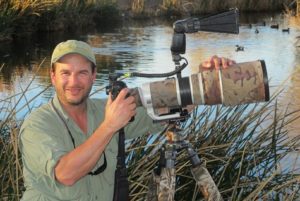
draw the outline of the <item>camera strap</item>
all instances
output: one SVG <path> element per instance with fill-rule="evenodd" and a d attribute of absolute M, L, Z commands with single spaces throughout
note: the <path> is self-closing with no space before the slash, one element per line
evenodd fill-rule
<path fill-rule="evenodd" d="M 54 104 L 54 100 L 52 98 L 51 102 L 51 106 L 61 121 L 64 125 L 71 139 L 74 149 L 76 148 L 75 143 L 74 137 L 73 136 L 66 122 L 58 110 L 55 106 Z M 93 172 L 94 171 L 89 172 L 88 175 L 93 175 L 91 176 L 97 175 L 101 173 L 105 170 L 107 166 L 107 162 L 106 158 L 105 151 L 103 151 L 104 159 L 104 160 L 103 164 L 99 167 Z"/>
<path fill-rule="evenodd" d="M 115 173 L 115 179 L 114 192 L 114 196 L 113 201 L 128 201 L 129 199 L 129 183 L 127 177 L 128 177 L 125 162 L 125 135 L 124 128 L 123 128 L 119 130 L 119 137 L 118 150 L 117 161 L 117 165 Z"/>

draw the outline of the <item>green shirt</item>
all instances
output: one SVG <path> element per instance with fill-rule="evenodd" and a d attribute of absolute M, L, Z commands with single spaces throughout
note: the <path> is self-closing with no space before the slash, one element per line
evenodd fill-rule
<path fill-rule="evenodd" d="M 22 198 L 23 201 L 40 201 L 69 200 L 84 201 L 97 200 L 110 201 L 113 199 L 114 181 L 114 174 L 116 167 L 116 158 L 118 150 L 118 135 L 115 134 L 105 149 L 107 161 L 107 167 L 101 174 L 93 176 L 91 175 L 86 175 L 71 186 L 65 186 L 56 181 L 54 174 L 54 168 L 60 158 L 65 154 L 73 150 L 74 148 L 71 138 L 64 124 L 55 112 L 50 102 L 33 111 L 25 120 L 20 130 L 20 150 L 22 154 L 23 166 L 23 172 L 26 190 Z M 104 119 L 104 115 L 106 102 L 105 100 L 88 99 L 87 105 L 88 117 L 88 133 L 84 134 L 81 130 L 62 108 L 56 95 L 53 100 L 54 105 L 62 116 L 71 132 L 74 139 L 76 147 L 89 138 Z M 144 108 L 138 108 L 134 121 L 128 124 L 125 128 L 126 139 L 133 138 L 151 132 L 158 132 L 161 127 L 152 123 L 152 119 L 147 116 Z M 104 163 L 103 154 L 92 171 L 94 171 Z"/>

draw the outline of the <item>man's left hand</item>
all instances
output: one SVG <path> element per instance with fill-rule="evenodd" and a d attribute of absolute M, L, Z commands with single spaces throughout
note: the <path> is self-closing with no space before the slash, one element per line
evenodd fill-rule
<path fill-rule="evenodd" d="M 225 69 L 236 63 L 235 61 L 224 57 L 219 57 L 215 55 L 209 59 L 201 63 L 199 67 L 201 70 L 216 69 L 224 68 Z"/>

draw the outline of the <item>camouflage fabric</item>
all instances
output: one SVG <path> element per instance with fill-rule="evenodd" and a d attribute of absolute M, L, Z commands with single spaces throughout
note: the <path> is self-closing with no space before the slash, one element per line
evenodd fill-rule
<path fill-rule="evenodd" d="M 175 188 L 175 181 L 176 177 L 175 168 L 162 168 L 161 171 L 161 175 L 157 175 L 153 172 L 152 179 L 150 182 L 147 201 L 172 201 L 174 200 Z"/>
<path fill-rule="evenodd" d="M 191 169 L 193 176 L 196 181 L 200 191 L 201 191 L 206 201 L 223 201 L 223 199 L 215 183 L 210 174 L 204 165 L 201 165 Z"/>

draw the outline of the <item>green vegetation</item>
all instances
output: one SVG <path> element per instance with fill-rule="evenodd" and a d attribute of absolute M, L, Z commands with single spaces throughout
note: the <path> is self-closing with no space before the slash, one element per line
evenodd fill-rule
<path fill-rule="evenodd" d="M 1 125 L 0 129 L 0 172 L 1 170 L 0 177 L 1 178 L 0 185 L 0 200 L 18 200 L 22 194 L 23 184 L 21 161 L 20 155 L 18 151 L 17 141 L 18 129 L 15 125 L 10 125 L 14 122 L 8 122 L 11 124 Z M 8 137 L 4 138 L 5 135 L 11 135 Z"/>
<path fill-rule="evenodd" d="M 115 5 L 112 1 L 96 1 L 91 0 L 87 1 L 77 0 L 70 1 L 64 0 L 48 0 L 44 1 L 28 0 L 21 1 L 17 0 L 10 0 L 6 1 L 0 1 L 0 41 L 10 39 L 15 36 L 17 37 L 37 31 L 56 31 L 60 30 L 65 31 L 69 31 L 80 30 L 90 28 L 94 28 L 100 25 L 104 26 L 108 16 L 111 24 L 115 20 L 117 20 L 119 15 Z"/>
<path fill-rule="evenodd" d="M 21 156 L 18 149 L 18 136 L 19 130 L 21 123 L 16 117 L 22 110 L 31 111 L 30 104 L 32 102 L 38 97 L 46 91 L 50 86 L 49 86 L 42 90 L 35 96 L 28 99 L 28 93 L 33 90 L 38 90 L 30 87 L 35 79 L 34 75 L 28 85 L 24 88 L 20 87 L 21 88 L 21 92 L 5 98 L 0 100 L 0 112 L 1 116 L 0 121 L 0 200 L 9 201 L 19 200 L 24 190 L 22 168 Z M 3 64 L 0 68 L 0 73 L 4 66 Z M 22 100 L 25 100 L 23 105 Z M 37 70 L 38 71 L 42 63 Z"/>
<path fill-rule="evenodd" d="M 88 30 L 114 24 L 121 19 L 121 11 L 123 16 L 136 17 L 163 16 L 182 15 L 201 14 L 215 12 L 235 7 L 239 8 L 242 11 L 271 11 L 283 9 L 283 5 L 288 5 L 292 0 L 263 0 L 259 1 L 247 0 L 237 1 L 225 0 L 217 0 L 213 1 L 209 0 L 163 0 L 161 4 L 157 1 L 132 0 L 130 5 L 127 0 L 89 0 L 85 1 L 81 0 L 27 0 L 22 1 L 18 0 L 8 0 L 4 1 L 0 1 L 0 41 L 7 40 L 37 31 L 69 31 Z"/>
<path fill-rule="evenodd" d="M 296 159 L 289 159 L 288 167 L 284 165 L 280 166 L 280 161 L 287 157 L 294 151 L 299 149 L 300 143 L 300 135 L 292 139 L 288 139 L 288 132 L 286 128 L 292 121 L 299 118 L 299 113 L 295 111 L 294 112 L 280 111 L 276 102 L 275 97 L 273 97 L 273 101 L 260 105 L 245 105 L 233 107 L 226 107 L 218 106 L 206 107 L 200 112 L 195 111 L 190 122 L 182 125 L 186 133 L 189 133 L 188 138 L 206 165 L 225 200 L 246 200 L 250 201 L 258 198 L 264 200 L 299 200 L 300 190 L 298 184 L 300 178 L 300 174 L 294 174 L 296 169 L 299 170 L 293 163 Z M 159 160 L 159 153 L 158 148 L 164 140 L 166 136 L 161 135 L 159 136 L 146 137 L 132 141 L 128 149 L 133 159 L 129 161 L 132 200 L 145 200 L 152 171 Z M 188 158 L 184 152 L 180 152 L 177 157 L 176 172 L 177 175 L 175 200 L 197 200 L 203 198 L 190 172 L 191 165 Z M 152 145 L 147 145 L 150 141 Z"/>
<path fill-rule="evenodd" d="M 267 0 L 255 1 L 251 0 L 233 1 L 228 0 L 226 1 L 218 0 L 216 1 L 204 0 L 184 1 L 164 0 L 168 6 L 168 4 L 174 5 L 179 9 L 184 12 L 184 11 L 188 11 L 192 9 L 195 13 L 202 13 L 213 12 L 222 10 L 235 7 L 239 8 L 239 10 L 244 11 L 272 11 L 279 10 L 283 8 L 283 5 L 287 4 L 291 2 L 290 0 L 280 0 L 276 1 L 272 0 Z"/>

